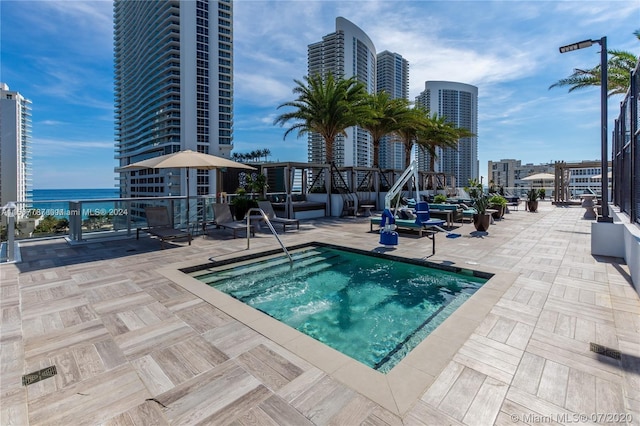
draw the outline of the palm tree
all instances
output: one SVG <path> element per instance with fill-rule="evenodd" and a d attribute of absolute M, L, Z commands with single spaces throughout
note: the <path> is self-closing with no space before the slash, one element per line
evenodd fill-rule
<path fill-rule="evenodd" d="M 634 69 L 638 59 L 633 53 L 619 50 L 608 50 L 607 54 L 611 55 L 607 62 L 607 80 L 608 96 L 624 94 L 629 90 L 631 71 Z M 557 82 L 551 85 L 549 89 L 556 87 L 569 87 L 569 92 L 587 87 L 600 86 L 601 80 L 601 65 L 585 70 L 577 69 L 568 77 L 561 79 Z M 640 41 L 640 30 L 635 30 L 634 34 Z"/>
<path fill-rule="evenodd" d="M 285 133 L 283 138 L 293 131 L 297 130 L 299 138 L 302 134 L 315 132 L 321 135 L 324 141 L 325 157 L 327 164 L 333 162 L 333 148 L 335 139 L 339 135 L 346 135 L 346 129 L 362 122 L 368 110 L 364 102 L 366 94 L 365 86 L 353 77 L 348 79 L 336 79 L 330 73 L 324 79 L 319 73 L 312 77 L 304 76 L 305 83 L 295 79 L 296 86 L 292 92 L 298 95 L 296 100 L 283 103 L 277 107 L 293 107 L 293 111 L 281 115 L 275 119 L 274 123 L 282 126 L 292 120 L 296 122 Z"/>
<path fill-rule="evenodd" d="M 411 150 L 414 142 L 416 142 L 421 132 L 426 131 L 429 125 L 428 116 L 428 112 L 422 108 L 416 107 L 407 110 L 403 117 L 398 129 L 393 132 L 400 137 L 404 145 L 405 159 L 405 167 L 407 167 L 410 163 Z"/>
<path fill-rule="evenodd" d="M 360 127 L 368 131 L 372 137 L 373 151 L 373 168 L 378 167 L 379 157 L 379 148 L 381 139 L 385 136 L 399 130 L 409 111 L 409 102 L 402 98 L 392 99 L 387 92 L 384 91 L 368 95 L 366 99 L 366 104 L 369 109 L 369 115 L 364 121 L 360 123 Z"/>
<path fill-rule="evenodd" d="M 448 148 L 458 149 L 459 139 L 476 136 L 467 129 L 458 127 L 454 124 L 447 121 L 446 117 L 435 114 L 429 117 L 427 112 L 427 126 L 419 131 L 417 135 L 416 141 L 419 146 L 430 154 L 430 171 L 434 171 L 437 148 L 443 149 Z"/>

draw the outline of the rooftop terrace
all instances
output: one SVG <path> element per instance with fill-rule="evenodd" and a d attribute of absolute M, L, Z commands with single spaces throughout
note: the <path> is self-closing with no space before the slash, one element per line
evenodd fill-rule
<path fill-rule="evenodd" d="M 98 241 L 72 247 L 62 240 L 21 241 L 22 263 L 0 265 L 0 393 L 0 425 L 75 424 L 141 425 L 152 424 L 282 424 L 471 425 L 549 423 L 579 423 L 585 414 L 589 423 L 640 424 L 640 302 L 623 259 L 591 256 L 591 221 L 582 220 L 582 207 L 556 207 L 543 201 L 537 213 L 513 211 L 482 235 L 467 223 L 456 230 L 463 236 L 452 240 L 437 234 L 436 253 L 429 261 L 495 273 L 497 280 L 479 292 L 387 375 L 380 374 L 282 325 L 275 325 L 251 309 L 217 302 L 177 277 L 177 267 L 207 263 L 210 256 L 218 260 L 277 247 L 272 235 L 259 232 L 247 252 L 245 239 L 234 239 L 222 229 L 212 237 L 196 237 L 191 246 L 178 242 L 165 250 L 152 238 Z M 382 252 L 377 233 L 370 233 L 367 218 L 326 218 L 303 221 L 299 230 L 280 235 L 286 245 L 318 241 Z M 419 259 L 431 255 L 431 240 L 403 233 L 393 255 Z M 57 375 L 23 387 L 22 375 L 55 365 Z M 590 351 L 590 342 L 607 347 L 615 358 Z"/>

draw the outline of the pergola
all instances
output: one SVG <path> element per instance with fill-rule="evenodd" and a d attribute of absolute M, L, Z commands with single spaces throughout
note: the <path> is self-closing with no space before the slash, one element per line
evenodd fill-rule
<path fill-rule="evenodd" d="M 569 186 L 571 175 L 571 170 L 575 169 L 590 168 L 601 168 L 601 161 L 588 161 L 577 163 L 567 163 L 562 161 L 560 162 L 555 162 L 554 202 L 567 202 L 571 200 Z M 611 167 L 611 162 L 608 162 L 607 167 Z"/>

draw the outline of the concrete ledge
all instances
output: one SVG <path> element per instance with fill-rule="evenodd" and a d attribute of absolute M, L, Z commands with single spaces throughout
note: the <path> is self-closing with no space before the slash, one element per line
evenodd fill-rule
<path fill-rule="evenodd" d="M 596 255 L 624 258 L 629 268 L 633 285 L 637 293 L 640 294 L 640 227 L 630 221 L 629 215 L 611 209 L 611 213 L 614 219 L 614 223 L 595 222 L 591 224 L 591 254 Z"/>
<path fill-rule="evenodd" d="M 610 223 L 600 222 L 593 222 L 591 225 L 591 254 L 596 255 L 613 257 L 624 258 L 624 244 L 622 244 L 624 240 L 624 225 L 619 222 Z"/>

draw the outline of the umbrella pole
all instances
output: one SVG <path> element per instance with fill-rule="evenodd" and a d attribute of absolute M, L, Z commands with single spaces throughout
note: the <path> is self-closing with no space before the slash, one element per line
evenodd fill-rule
<path fill-rule="evenodd" d="M 186 186 L 187 184 L 186 193 L 186 203 L 187 201 L 186 210 L 186 227 L 188 233 L 189 231 L 189 221 L 190 215 L 189 184 L 189 175 L 190 169 L 186 167 Z"/>

